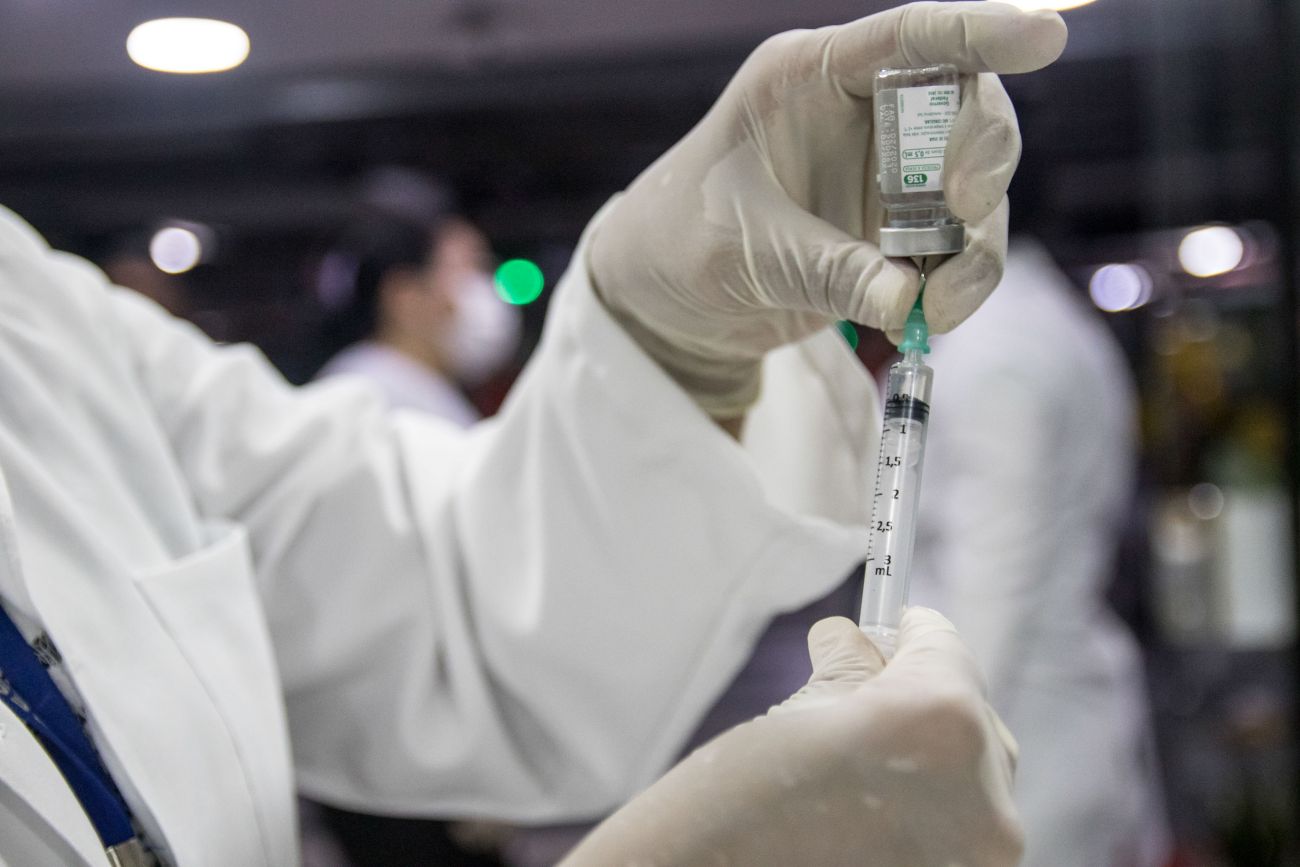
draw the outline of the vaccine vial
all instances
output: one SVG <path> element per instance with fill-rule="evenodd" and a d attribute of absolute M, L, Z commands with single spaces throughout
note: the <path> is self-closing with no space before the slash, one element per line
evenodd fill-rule
<path fill-rule="evenodd" d="M 917 257 L 960 253 L 964 245 L 964 227 L 947 209 L 943 191 L 944 156 L 948 138 L 960 104 L 959 74 L 955 66 L 945 64 L 911 69 L 882 69 L 877 75 L 874 85 L 879 170 L 878 181 L 886 221 L 880 232 L 880 249 L 886 256 Z"/>

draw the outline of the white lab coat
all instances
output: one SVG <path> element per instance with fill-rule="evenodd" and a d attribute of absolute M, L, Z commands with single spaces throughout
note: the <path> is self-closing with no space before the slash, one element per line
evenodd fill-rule
<path fill-rule="evenodd" d="M 331 358 L 317 374 L 317 379 L 341 375 L 361 376 L 377 385 L 391 407 L 413 409 L 434 415 L 462 427 L 468 427 L 480 419 L 479 413 L 453 382 L 441 373 L 392 347 L 375 341 L 361 341 L 345 348 Z"/>
<path fill-rule="evenodd" d="M 352 382 L 289 388 L 250 347 L 218 347 L 139 296 L 113 289 L 85 262 L 48 251 L 26 224 L 0 208 L 0 597 L 48 630 L 88 708 L 90 731 L 148 836 L 180 866 L 295 864 L 294 786 L 323 801 L 398 814 L 490 815 L 509 820 L 553 820 L 605 811 L 659 775 L 709 703 L 739 667 L 767 618 L 828 592 L 860 558 L 876 425 L 872 389 L 831 331 L 772 356 L 773 400 L 804 378 L 792 407 L 761 408 L 754 415 L 756 450 L 769 461 L 808 472 L 755 473 L 754 459 L 715 428 L 606 315 L 579 266 L 561 282 L 541 347 L 499 416 L 465 433 L 429 417 L 385 413 L 374 392 Z M 19 722 L 0 704 L 0 863 L 26 866 L 106 863 L 89 826 L 55 769 Z M 833 432 L 834 447 L 791 454 L 802 428 Z M 833 479 L 834 502 L 808 489 L 813 478 Z"/>
<path fill-rule="evenodd" d="M 1025 867 L 1144 867 L 1163 863 L 1168 841 L 1152 761 L 1140 658 L 1134 640 L 1105 604 L 1121 523 L 1128 517 L 1136 436 L 1132 379 L 1115 340 L 1074 291 L 1040 245 L 1015 243 L 1002 282 L 987 302 L 955 332 L 933 339 L 934 386 L 919 518 L 912 602 L 939 608 L 955 622 L 987 672 L 992 702 L 1021 744 L 1015 795 L 1026 829 Z"/>

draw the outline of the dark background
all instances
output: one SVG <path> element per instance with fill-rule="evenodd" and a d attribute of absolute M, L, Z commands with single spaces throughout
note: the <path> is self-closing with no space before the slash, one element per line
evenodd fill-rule
<path fill-rule="evenodd" d="M 309 376 L 322 359 L 312 282 L 315 265 L 352 212 L 357 185 L 370 168 L 395 164 L 437 173 L 456 188 L 465 211 L 485 230 L 499 256 L 534 258 L 553 286 L 590 214 L 696 123 L 754 44 L 779 30 L 838 22 L 893 5 L 877 0 L 674 0 L 652 4 L 613 0 L 438 0 L 86 3 L 63 0 L 0 0 L 0 199 L 61 247 L 95 258 L 170 219 L 199 220 L 216 230 L 216 254 L 186 278 L 205 327 L 222 340 L 254 340 L 296 382 Z M 1298 39 L 1296 4 L 1285 0 L 1101 0 L 1065 14 L 1073 35 L 1063 60 L 1044 72 L 1005 79 L 1020 114 L 1027 149 L 1012 194 L 1016 228 L 1040 235 L 1083 290 L 1098 265 L 1141 261 L 1154 277 L 1154 299 L 1142 309 L 1110 316 L 1141 385 L 1145 423 L 1142 495 L 1114 597 L 1147 649 L 1170 805 L 1186 864 L 1295 864 L 1294 667 L 1292 643 L 1242 647 L 1212 628 L 1179 632 L 1162 626 L 1159 556 L 1150 542 L 1158 502 L 1213 475 L 1211 454 L 1234 435 L 1231 419 L 1248 412 L 1275 420 L 1280 436 L 1268 460 L 1269 483 L 1284 490 L 1294 511 L 1297 453 L 1295 272 Z M 134 23 L 159 15 L 197 14 L 235 21 L 253 34 L 253 56 L 240 70 L 211 77 L 162 76 L 133 68 L 121 46 Z M 1230 376 L 1221 409 L 1200 414 L 1179 403 L 1179 377 L 1157 349 L 1162 328 L 1206 317 L 1247 334 L 1255 354 L 1247 372 Z M 1213 221 L 1243 226 L 1250 255 L 1234 273 L 1207 280 L 1191 279 L 1177 268 L 1173 250 L 1187 228 Z M 541 326 L 543 304 L 527 309 L 530 340 Z"/>

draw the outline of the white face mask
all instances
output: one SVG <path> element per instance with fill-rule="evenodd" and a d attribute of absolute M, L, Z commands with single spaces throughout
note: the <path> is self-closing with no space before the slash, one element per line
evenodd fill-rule
<path fill-rule="evenodd" d="M 461 280 L 454 288 L 455 313 L 441 336 L 451 374 L 463 384 L 471 386 L 482 383 L 509 361 L 517 349 L 522 333 L 522 315 L 518 308 L 503 301 L 496 293 L 491 277 L 483 273 L 474 273 Z"/>

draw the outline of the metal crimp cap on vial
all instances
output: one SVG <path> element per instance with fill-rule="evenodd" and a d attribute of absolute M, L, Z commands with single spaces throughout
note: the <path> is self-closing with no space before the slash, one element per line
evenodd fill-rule
<path fill-rule="evenodd" d="M 928 227 L 904 228 L 883 227 L 880 231 L 880 250 L 886 257 L 908 257 L 962 253 L 964 246 L 964 226 L 958 222 Z"/>

